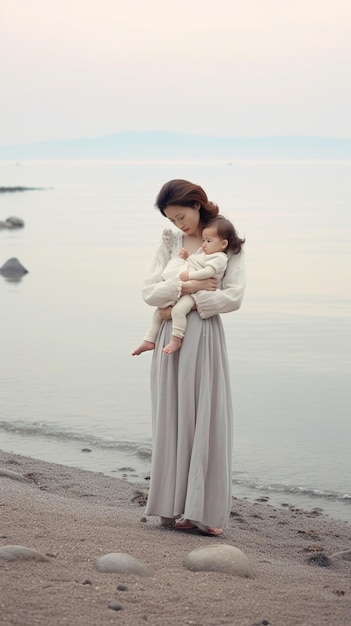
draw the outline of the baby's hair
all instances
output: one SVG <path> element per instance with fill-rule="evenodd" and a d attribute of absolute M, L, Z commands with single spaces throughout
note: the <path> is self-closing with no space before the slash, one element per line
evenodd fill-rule
<path fill-rule="evenodd" d="M 243 243 L 244 245 L 245 239 L 240 238 L 237 233 L 233 224 L 227 219 L 221 215 L 217 216 L 204 225 L 204 229 L 205 228 L 215 227 L 218 235 L 220 239 L 224 240 L 224 239 L 228 240 L 228 245 L 225 251 L 226 252 L 230 251 L 234 254 L 238 254 L 241 250 Z"/>

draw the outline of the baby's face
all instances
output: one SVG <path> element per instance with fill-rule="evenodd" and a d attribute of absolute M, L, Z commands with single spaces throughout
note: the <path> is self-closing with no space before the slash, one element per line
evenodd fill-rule
<path fill-rule="evenodd" d="M 203 242 L 202 245 L 203 250 L 206 254 L 210 254 L 218 252 L 225 251 L 228 244 L 227 240 L 223 240 L 218 236 L 216 226 L 211 227 L 203 228 L 202 235 Z"/>

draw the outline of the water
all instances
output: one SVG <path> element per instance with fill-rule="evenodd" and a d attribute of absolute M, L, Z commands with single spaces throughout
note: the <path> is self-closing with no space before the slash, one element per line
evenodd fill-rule
<path fill-rule="evenodd" d="M 9 257 L 17 257 L 30 271 L 20 282 L 9 282 L 0 276 L 1 327 L 0 362 L 0 449 L 136 480 L 149 475 L 151 446 L 149 382 L 150 352 L 133 358 L 129 353 L 141 341 L 152 311 L 142 302 L 140 293 L 143 278 L 166 221 L 152 206 L 158 190 L 166 180 L 180 176 L 202 184 L 210 196 L 246 239 L 248 285 L 242 309 L 224 316 L 235 406 L 233 495 L 253 500 L 266 496 L 273 505 L 288 503 L 306 509 L 319 508 L 331 515 L 351 522 L 350 399 L 350 256 L 351 215 L 350 162 L 219 162 L 0 162 L 0 186 L 20 185 L 45 189 L 0 195 L 0 220 L 14 214 L 25 220 L 25 229 L 0 231 L 0 267 Z"/>

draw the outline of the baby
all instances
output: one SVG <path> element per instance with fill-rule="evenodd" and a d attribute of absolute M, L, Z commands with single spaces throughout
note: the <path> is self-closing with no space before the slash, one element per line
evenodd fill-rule
<path fill-rule="evenodd" d="M 202 252 L 196 252 L 189 256 L 187 251 L 183 248 L 179 251 L 179 259 L 185 262 L 186 268 L 179 273 L 179 264 L 176 271 L 183 282 L 190 280 L 202 280 L 213 277 L 221 280 L 225 272 L 228 260 L 227 252 L 231 249 L 231 242 L 235 233 L 234 228 L 230 221 L 222 217 L 218 216 L 205 225 L 202 232 Z M 192 295 L 182 295 L 174 305 L 171 312 L 172 320 L 172 334 L 170 342 L 162 350 L 167 354 L 171 354 L 180 349 L 186 328 L 186 316 L 193 308 L 195 301 Z M 138 355 L 145 351 L 154 349 L 156 340 L 162 321 L 159 309 L 156 309 L 152 319 L 151 325 L 141 345 L 133 351 L 132 355 Z"/>

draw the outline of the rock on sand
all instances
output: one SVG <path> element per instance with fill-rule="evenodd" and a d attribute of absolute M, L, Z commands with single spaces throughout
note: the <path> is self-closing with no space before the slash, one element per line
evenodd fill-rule
<path fill-rule="evenodd" d="M 100 557 L 95 564 L 99 572 L 114 573 L 136 574 L 142 576 L 150 576 L 152 573 L 145 563 L 130 554 L 124 553 L 110 553 Z"/>
<path fill-rule="evenodd" d="M 230 575 L 253 578 L 254 574 L 252 567 L 248 559 L 244 553 L 236 547 L 224 544 L 218 545 L 214 544 L 207 547 L 196 549 L 189 553 L 185 559 L 184 564 L 187 569 L 193 571 L 212 571 L 225 573 Z"/>
<path fill-rule="evenodd" d="M 48 557 L 42 553 L 34 549 L 19 545 L 5 545 L 0 548 L 0 560 L 10 561 L 25 560 L 49 561 Z"/>

